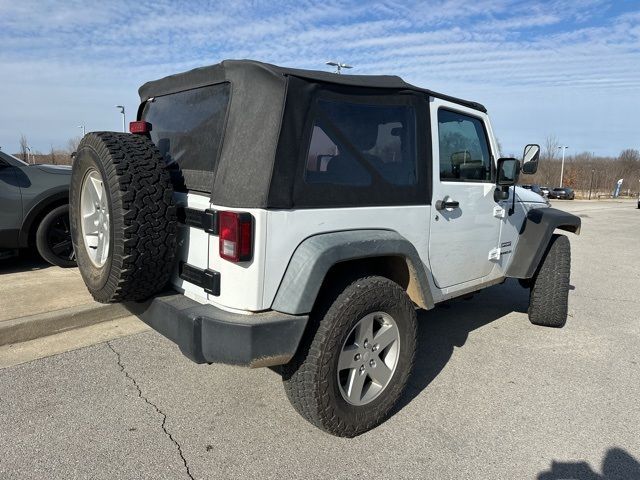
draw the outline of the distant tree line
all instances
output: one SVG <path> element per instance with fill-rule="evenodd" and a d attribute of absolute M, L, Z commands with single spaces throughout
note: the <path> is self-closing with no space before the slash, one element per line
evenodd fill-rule
<path fill-rule="evenodd" d="M 620 195 L 638 195 L 640 175 L 640 150 L 628 148 L 624 150 L 616 157 L 595 155 L 589 152 L 583 152 L 572 154 L 565 154 L 565 161 L 563 177 L 563 186 L 573 188 L 579 197 L 587 197 L 591 188 L 592 196 L 612 194 L 616 183 L 619 179 L 623 179 Z M 536 174 L 532 175 L 520 176 L 520 183 L 536 184 L 553 188 L 560 186 L 561 162 L 561 153 L 556 135 L 549 135 L 542 147 L 539 167 Z M 521 155 L 515 157 L 521 159 Z"/>
<path fill-rule="evenodd" d="M 19 152 L 12 154 L 27 163 L 34 164 L 72 165 L 72 159 L 71 154 L 76 151 L 81 138 L 77 137 L 69 140 L 66 148 L 60 148 L 54 149 L 53 145 L 48 152 L 35 151 L 30 149 L 27 137 L 22 133 L 19 140 Z"/>

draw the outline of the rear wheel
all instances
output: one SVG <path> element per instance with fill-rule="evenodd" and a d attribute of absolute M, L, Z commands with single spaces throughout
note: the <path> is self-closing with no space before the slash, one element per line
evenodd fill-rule
<path fill-rule="evenodd" d="M 328 299 L 312 313 L 312 325 L 292 362 L 282 368 L 285 390 L 294 408 L 309 422 L 330 433 L 338 436 L 353 437 L 375 427 L 384 421 L 402 393 L 412 369 L 416 344 L 416 319 L 415 308 L 402 288 L 397 284 L 383 277 L 366 277 L 353 282 L 338 295 Z"/>
<path fill-rule="evenodd" d="M 570 264 L 571 260 L 569 240 L 565 235 L 552 235 L 551 240 L 537 272 L 532 281 L 528 314 L 531 323 L 538 325 L 554 327 L 561 327 L 565 325 L 568 311 L 568 296 L 570 280 Z"/>
<path fill-rule="evenodd" d="M 36 245 L 38 252 L 43 259 L 54 265 L 67 268 L 76 266 L 74 250 L 72 243 L 69 222 L 69 205 L 61 205 L 47 214 L 40 223 L 36 232 Z"/>
<path fill-rule="evenodd" d="M 169 280 L 174 265 L 176 242 L 176 210 L 173 201 L 173 189 L 163 159 L 154 144 L 144 136 L 110 132 L 95 132 L 86 135 L 78 147 L 73 170 L 70 191 L 71 232 L 79 269 L 90 292 L 96 300 L 104 303 L 131 300 L 143 300 L 162 290 Z"/>

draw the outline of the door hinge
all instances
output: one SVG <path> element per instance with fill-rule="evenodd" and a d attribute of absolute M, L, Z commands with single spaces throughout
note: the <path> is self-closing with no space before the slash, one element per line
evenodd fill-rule
<path fill-rule="evenodd" d="M 498 247 L 495 248 L 489 251 L 488 260 L 492 261 L 497 260 L 499 260 L 501 255 L 501 249 Z"/>
<path fill-rule="evenodd" d="M 493 216 L 500 219 L 505 218 L 506 214 L 506 213 L 505 209 L 501 206 L 499 205 L 495 205 L 493 211 Z"/>

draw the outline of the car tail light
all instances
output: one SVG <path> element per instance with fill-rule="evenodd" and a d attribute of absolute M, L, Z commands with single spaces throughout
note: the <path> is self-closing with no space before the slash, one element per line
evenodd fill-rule
<path fill-rule="evenodd" d="M 218 213 L 219 231 L 219 253 L 222 258 L 234 262 L 250 261 L 252 257 L 253 229 L 253 217 L 247 213 L 243 213 L 223 211 Z"/>
<path fill-rule="evenodd" d="M 142 121 L 132 121 L 129 125 L 130 133 L 135 134 L 148 134 L 152 129 L 152 124 L 148 122 Z"/>

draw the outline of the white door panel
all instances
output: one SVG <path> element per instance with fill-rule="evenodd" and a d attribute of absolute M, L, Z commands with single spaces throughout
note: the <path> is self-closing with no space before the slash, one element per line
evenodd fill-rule
<path fill-rule="evenodd" d="M 459 129 L 463 134 L 459 135 L 453 127 L 443 134 L 442 160 L 438 116 L 438 109 L 445 106 L 447 110 L 473 116 L 478 126 L 477 119 L 486 123 L 486 118 L 479 112 L 435 99 L 431 103 L 431 114 L 433 154 L 433 189 L 429 244 L 429 262 L 436 285 L 441 289 L 489 276 L 495 264 L 489 258 L 489 252 L 498 245 L 500 230 L 500 219 L 493 215 L 496 204 L 493 196 L 495 187 L 491 180 L 491 152 L 467 141 L 465 135 L 469 135 L 469 124 Z M 435 207 L 440 199 L 458 202 L 458 206 L 439 210 Z M 487 144 L 491 144 L 490 137 L 485 133 Z M 475 182 L 474 177 L 485 177 Z M 483 128 L 490 131 L 488 125 Z"/>

